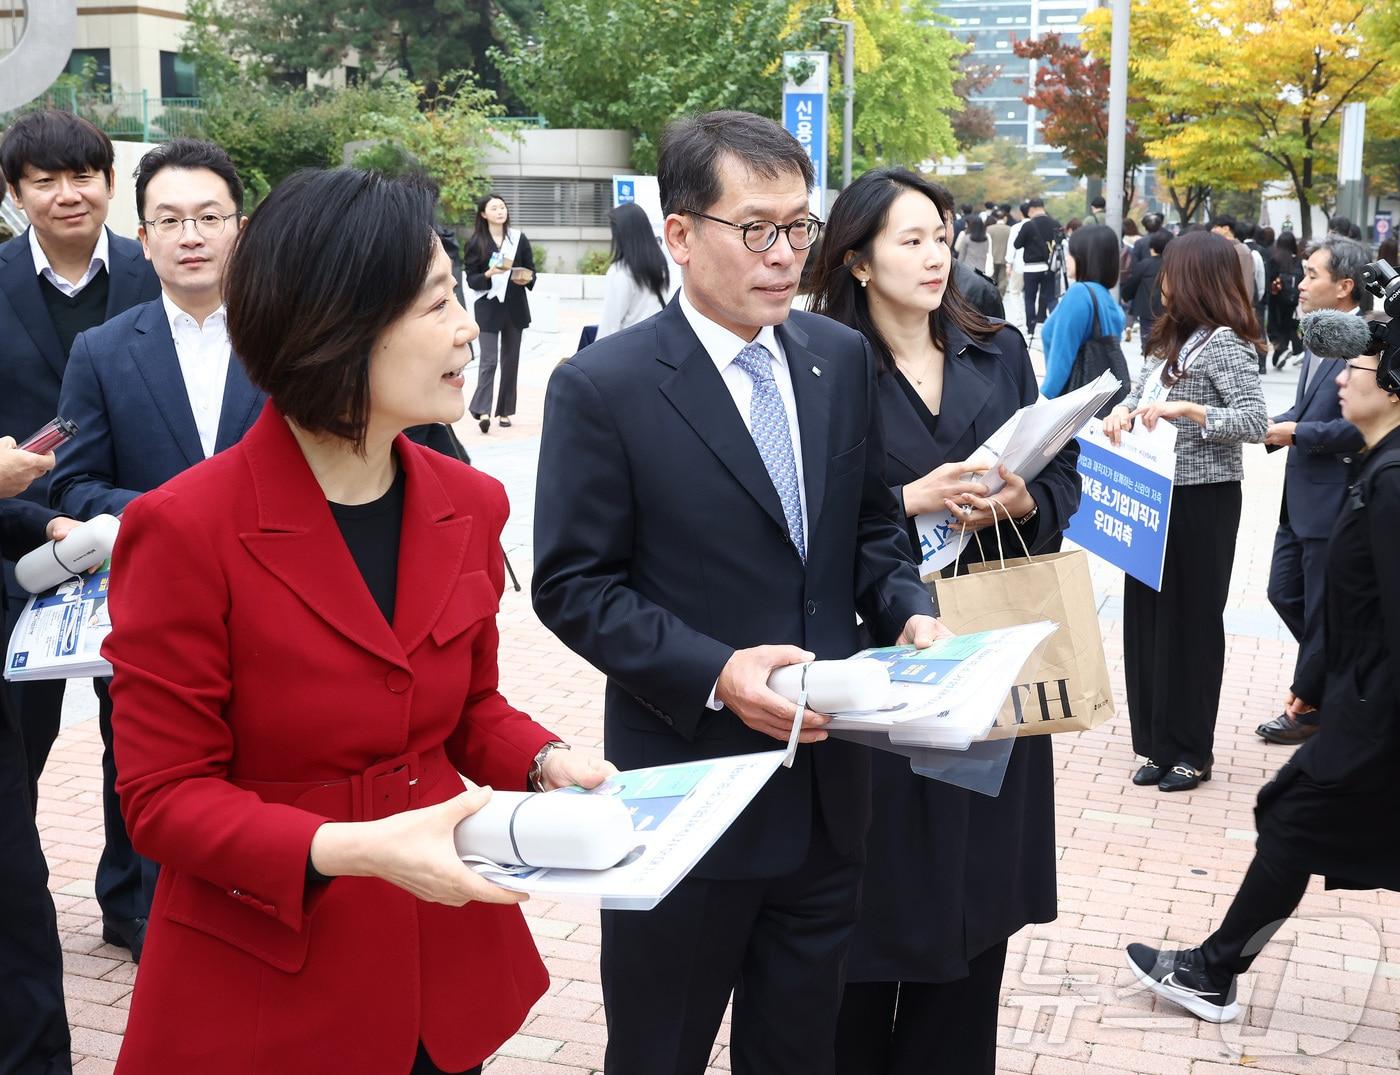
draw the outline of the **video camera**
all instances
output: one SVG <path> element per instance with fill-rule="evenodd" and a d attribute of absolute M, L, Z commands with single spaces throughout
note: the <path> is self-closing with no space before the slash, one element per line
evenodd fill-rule
<path fill-rule="evenodd" d="M 1400 394 L 1400 272 L 1386 262 L 1378 261 L 1366 265 L 1363 270 L 1363 281 L 1368 292 L 1382 301 L 1383 310 L 1391 320 L 1387 323 L 1371 322 L 1371 345 L 1365 353 L 1382 355 L 1377 371 L 1377 384 L 1387 392 Z"/>

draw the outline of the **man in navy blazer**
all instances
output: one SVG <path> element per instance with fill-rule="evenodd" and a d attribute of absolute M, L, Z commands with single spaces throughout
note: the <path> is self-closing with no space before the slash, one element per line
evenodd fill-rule
<path fill-rule="evenodd" d="M 114 180 L 114 154 L 110 138 L 88 121 L 70 113 L 48 110 L 25 114 L 9 126 L 0 145 L 0 166 L 14 201 L 30 219 L 26 232 L 0 246 L 0 334 L 5 359 L 0 364 L 0 432 L 22 439 L 54 418 L 69 350 L 77 334 L 159 294 L 159 285 L 137 242 L 112 234 L 105 226 Z M 23 736 L 31 798 L 37 798 L 37 780 L 59 730 L 64 680 L 8 685 Z M 29 595 L 15 583 L 12 561 L 4 564 L 8 633 Z M 48 477 L 35 482 L 23 496 L 46 507 L 48 500 Z"/>
<path fill-rule="evenodd" d="M 76 338 L 70 355 L 59 401 L 60 412 L 79 426 L 78 436 L 61 451 L 49 485 L 53 506 L 79 519 L 121 512 L 131 500 L 238 441 L 257 418 L 265 398 L 250 382 L 228 339 L 221 292 L 222 275 L 242 223 L 243 187 L 226 152 L 207 142 L 179 138 L 155 148 L 143 157 L 135 175 L 141 244 L 161 283 L 161 297 L 137 306 Z M 128 947 L 139 962 L 157 869 L 132 851 L 116 793 L 111 741 L 111 706 L 104 680 L 98 680 L 99 724 L 103 739 L 105 845 L 97 868 L 96 887 L 107 942 Z"/>
<path fill-rule="evenodd" d="M 544 625 L 606 674 L 606 752 L 624 769 L 784 748 L 795 708 L 765 686 L 772 668 L 813 658 L 845 658 L 858 648 L 856 613 L 880 641 L 930 643 L 939 629 L 885 480 L 872 351 L 860 335 L 826 318 L 789 310 L 808 250 L 820 227 L 809 220 L 810 159 L 794 139 L 769 119 L 723 111 L 679 122 L 662 139 L 658 172 L 668 248 L 685 273 L 682 291 L 662 313 L 586 349 L 555 369 L 546 398 L 536 500 L 533 602 Z M 609 1075 L 689 1075 L 704 1071 L 727 1001 L 734 992 L 731 1056 L 735 1073 L 831 1073 L 842 964 L 853 930 L 870 797 L 868 757 L 860 746 L 825 739 L 825 717 L 806 710 L 794 766 L 780 770 L 689 876 L 652 912 L 603 911 L 601 976 L 609 1030 L 606 1065 Z"/>
<path fill-rule="evenodd" d="M 1317 655 L 1322 645 L 1323 595 L 1327 541 L 1344 502 L 1352 457 L 1365 447 L 1361 433 L 1341 415 L 1336 379 L 1344 363 L 1339 359 L 1321 359 L 1306 351 L 1293 407 L 1275 418 L 1266 435 L 1268 450 L 1289 446 L 1280 517 L 1268 587 L 1269 600 L 1299 644 L 1297 663 L 1300 668 Z M 1367 249 L 1352 240 L 1329 237 L 1315 246 L 1305 262 L 1304 277 L 1300 285 L 1300 304 L 1305 313 L 1330 308 L 1361 315 L 1360 302 L 1366 301 L 1361 272 L 1369 259 Z M 1258 734 L 1268 742 L 1292 745 L 1302 742 L 1316 731 L 1320 714 L 1315 711 L 1296 718 L 1285 712 L 1256 728 Z"/>

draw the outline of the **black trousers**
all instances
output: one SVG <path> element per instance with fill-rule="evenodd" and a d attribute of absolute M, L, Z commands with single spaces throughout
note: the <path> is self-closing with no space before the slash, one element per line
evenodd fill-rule
<path fill-rule="evenodd" d="M 102 766 L 103 776 L 103 807 L 105 843 L 96 869 L 95 890 L 104 918 L 126 921 L 149 917 L 159 869 L 155 863 L 138 855 L 131 845 L 115 788 L 116 772 L 112 743 L 112 708 L 107 679 L 94 679 L 93 683 L 98 699 L 99 728 L 103 744 Z"/>
<path fill-rule="evenodd" d="M 408 1075 L 453 1075 L 453 1073 L 447 1073 L 436 1066 L 420 1041 L 414 1064 Z M 478 1065 L 472 1069 L 454 1075 L 481 1075 L 483 1065 Z"/>
<path fill-rule="evenodd" d="M 1124 643 L 1126 688 L 1134 751 L 1166 767 L 1182 764 L 1202 770 L 1213 762 L 1213 738 L 1217 718 L 1225 651 L 1223 612 L 1228 594 L 1242 503 L 1239 481 L 1174 487 L 1161 591 L 1155 591 L 1130 576 L 1124 580 Z"/>
<path fill-rule="evenodd" d="M 1004 941 L 968 961 L 969 977 L 946 983 L 895 982 L 847 983 L 837 1026 L 836 1055 L 839 1075 L 996 1075 L 997 1031 L 1000 992 L 1008 946 Z"/>
<path fill-rule="evenodd" d="M 1268 585 L 1268 599 L 1298 644 L 1297 666 L 1301 667 L 1319 655 L 1323 644 L 1323 600 L 1328 539 L 1301 539 L 1286 522 L 1277 529 Z M 1299 718 L 1301 723 L 1316 723 L 1318 714 L 1312 713 Z M 1304 699 L 1311 704 L 1317 705 L 1321 699 Z"/>
<path fill-rule="evenodd" d="M 512 416 L 516 412 L 518 368 L 523 333 L 523 329 L 507 323 L 499 333 L 482 332 L 479 338 L 480 350 L 478 384 L 468 409 L 470 414 L 491 415 L 494 382 L 498 364 L 500 372 L 500 388 L 496 396 L 495 416 Z"/>
<path fill-rule="evenodd" d="M 71 1071 L 70 1039 L 62 983 L 62 959 L 54 905 L 47 887 L 48 872 L 35 821 L 24 738 L 11 708 L 0 704 L 0 864 L 0 1013 L 0 1075 L 68 1075 Z"/>
<path fill-rule="evenodd" d="M 1247 971 L 1259 952 L 1297 908 L 1306 890 L 1310 874 L 1270 861 L 1257 853 L 1220 927 L 1201 945 L 1208 971 L 1218 980 Z"/>
<path fill-rule="evenodd" d="M 608 1027 L 606 1075 L 703 1075 L 732 990 L 731 1064 L 734 1075 L 834 1075 L 834 1035 L 841 997 L 841 972 L 856 920 L 862 862 L 836 853 L 820 820 L 814 817 L 812 843 L 803 866 L 793 874 L 774 879 L 728 881 L 686 878 L 651 912 L 602 911 L 601 977 Z"/>
<path fill-rule="evenodd" d="M 1055 289 L 1056 285 L 1054 274 L 1048 271 L 1040 272 L 1023 272 L 1023 293 L 1027 331 L 1027 336 L 1033 336 L 1036 324 L 1044 322 L 1056 303 Z"/>

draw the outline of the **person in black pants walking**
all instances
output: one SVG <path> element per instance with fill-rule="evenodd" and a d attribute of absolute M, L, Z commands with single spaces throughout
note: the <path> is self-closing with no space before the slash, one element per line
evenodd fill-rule
<path fill-rule="evenodd" d="M 523 332 L 530 324 L 530 311 L 526 291 L 535 287 L 535 266 L 530 242 L 522 232 L 510 230 L 508 205 L 498 194 L 490 193 L 479 202 L 473 235 L 469 243 L 464 265 L 469 289 L 479 294 L 473 310 L 480 329 L 481 352 L 477 387 L 468 409 L 484 434 L 489 430 L 495 377 L 499 362 L 500 387 L 494 410 L 501 427 L 510 427 L 516 404 L 518 366 Z"/>
<path fill-rule="evenodd" d="M 1016 237 L 1014 245 L 1023 252 L 1023 286 L 1027 338 L 1033 337 L 1036 325 L 1043 322 L 1056 304 L 1056 283 L 1050 266 L 1051 254 L 1060 230 L 1059 224 L 1045 212 L 1043 199 L 1035 198 L 1029 201 L 1028 218 Z"/>
<path fill-rule="evenodd" d="M 1149 990 L 1210 1022 L 1227 1022 L 1239 1016 L 1235 981 L 1299 905 L 1311 875 L 1324 875 L 1328 888 L 1400 890 L 1400 861 L 1388 822 L 1400 809 L 1400 785 L 1394 778 L 1400 758 L 1400 689 L 1395 662 L 1400 649 L 1400 562 L 1395 555 L 1395 535 L 1400 532 L 1400 391 L 1393 354 L 1384 363 L 1371 356 L 1354 357 L 1338 374 L 1342 415 L 1363 433 L 1367 455 L 1334 527 L 1329 546 L 1323 650 L 1299 668 L 1285 706 L 1296 718 L 1320 705 L 1328 714 L 1318 730 L 1260 792 L 1256 806 L 1257 852 L 1219 928 L 1201 946 L 1173 952 L 1135 943 L 1126 949 L 1131 970 Z"/>

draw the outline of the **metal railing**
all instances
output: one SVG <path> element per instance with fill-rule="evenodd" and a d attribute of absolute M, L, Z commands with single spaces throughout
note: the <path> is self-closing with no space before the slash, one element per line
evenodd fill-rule
<path fill-rule="evenodd" d="M 88 119 L 114 139 L 159 142 L 181 136 L 199 136 L 201 132 L 202 102 L 199 97 L 155 97 L 144 91 L 100 93 L 55 88 L 26 107 L 50 107 L 75 113 Z"/>

